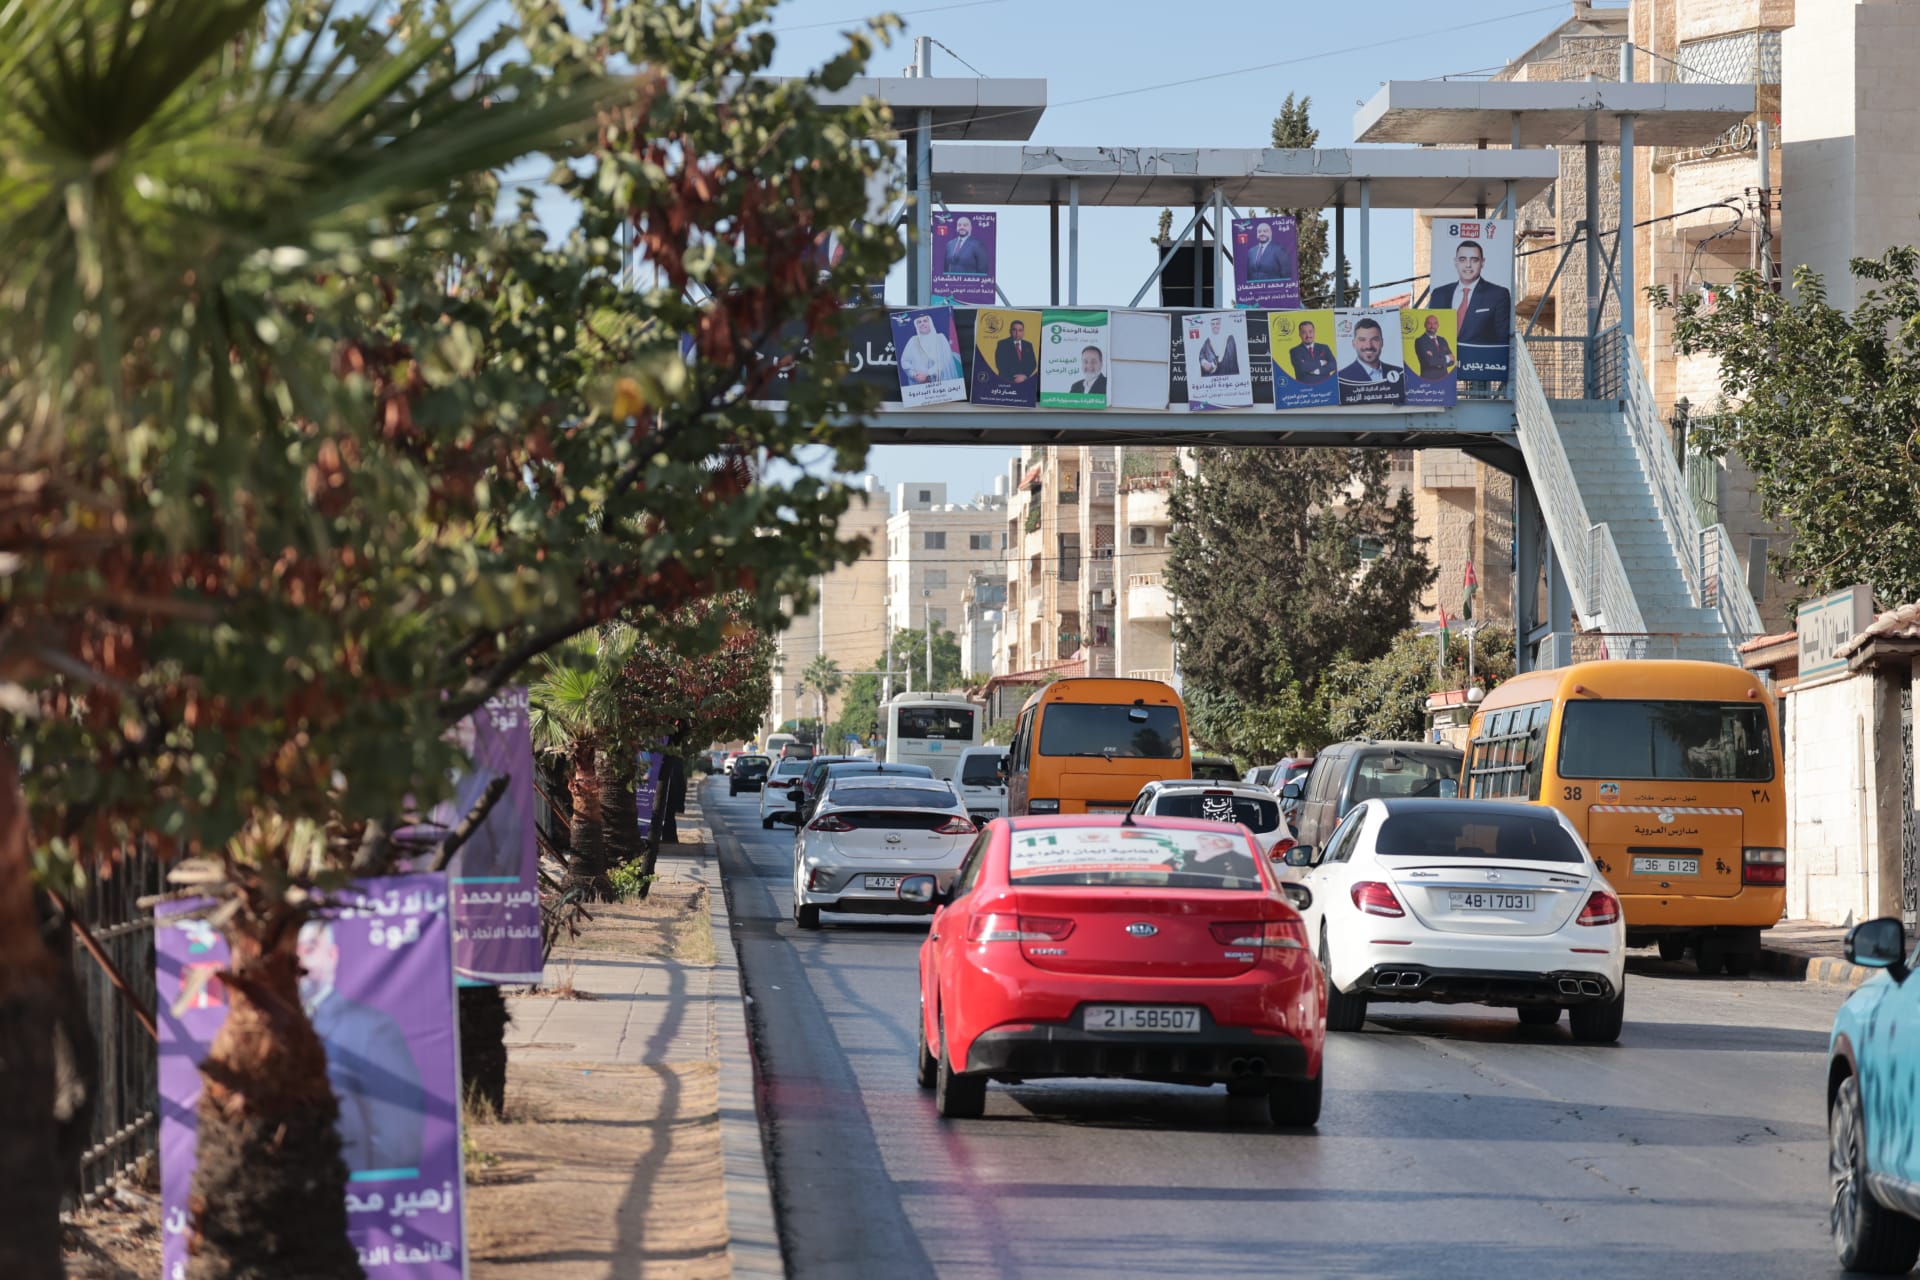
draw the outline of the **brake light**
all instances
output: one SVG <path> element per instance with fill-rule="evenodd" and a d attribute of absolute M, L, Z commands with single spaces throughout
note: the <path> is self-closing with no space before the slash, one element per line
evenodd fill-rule
<path fill-rule="evenodd" d="M 808 829 L 819 832 L 849 832 L 856 830 L 854 826 L 834 814 L 826 814 L 818 817 L 809 824 Z"/>
<path fill-rule="evenodd" d="M 1070 936 L 1075 926 L 1071 919 L 992 913 L 973 917 L 968 930 L 968 941 L 975 943 L 1011 941 L 1058 941 Z"/>
<path fill-rule="evenodd" d="M 1269 852 L 1269 858 L 1273 861 L 1282 861 L 1297 843 L 1292 837 L 1284 837 L 1274 843 Z"/>
<path fill-rule="evenodd" d="M 955 817 L 933 829 L 933 834 L 956 835 L 976 834 L 978 828 L 968 817 Z"/>
<path fill-rule="evenodd" d="M 1750 847 L 1743 849 L 1743 883 L 1748 885 L 1781 886 L 1786 884 L 1785 849 L 1765 847 Z"/>
<path fill-rule="evenodd" d="M 1384 917 L 1404 917 L 1404 910 L 1388 885 L 1381 882 L 1359 882 L 1352 887 L 1351 896 L 1355 906 L 1364 913 Z"/>
<path fill-rule="evenodd" d="M 1250 947 L 1303 950 L 1305 945 L 1305 927 L 1300 921 L 1260 921 L 1215 923 L 1209 927 L 1213 937 L 1222 946 L 1239 948 Z"/>
<path fill-rule="evenodd" d="M 1604 891 L 1595 891 L 1590 896 L 1577 918 L 1576 923 L 1583 926 L 1600 926 L 1616 923 L 1621 917 L 1620 902 L 1611 894 Z"/>

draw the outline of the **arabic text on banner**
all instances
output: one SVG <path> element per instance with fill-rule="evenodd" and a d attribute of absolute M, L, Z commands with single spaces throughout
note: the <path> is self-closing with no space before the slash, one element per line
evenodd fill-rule
<path fill-rule="evenodd" d="M 1040 405 L 1057 408 L 1105 409 L 1108 398 L 1108 368 L 1111 346 L 1111 328 L 1109 311 L 1049 310 L 1042 312 L 1042 327 Z"/>
<path fill-rule="evenodd" d="M 993 212 L 971 211 L 934 212 L 932 216 L 931 289 L 935 303 L 991 306 L 996 300 L 997 215 Z"/>
<path fill-rule="evenodd" d="M 951 306 L 895 310 L 888 314 L 898 363 L 898 376 L 903 405 L 922 406 L 959 401 L 967 399 L 967 381 L 961 364 L 960 347 Z"/>
<path fill-rule="evenodd" d="M 1509 378 L 1513 324 L 1514 221 L 1509 219 L 1464 219 L 1434 218 L 1432 225 L 1432 286 L 1426 305 L 1431 309 L 1453 311 L 1456 317 L 1458 378 L 1470 381 L 1503 381 Z"/>
<path fill-rule="evenodd" d="M 1340 366 L 1338 374 L 1339 400 L 1340 405 L 1401 405 L 1405 396 L 1405 368 L 1399 362 L 1401 326 L 1396 308 L 1341 308 L 1335 310 L 1335 356 Z"/>
<path fill-rule="evenodd" d="M 985 308 L 975 312 L 974 354 L 970 398 L 973 404 L 1028 408 L 1036 406 L 1041 385 L 1039 354 L 1043 325 L 1042 312 Z"/>
<path fill-rule="evenodd" d="M 1241 311 L 1186 313 L 1180 317 L 1185 353 L 1185 368 L 1189 409 L 1193 411 L 1251 407 L 1254 402 L 1248 339 L 1247 313 Z"/>
<path fill-rule="evenodd" d="M 1298 264 L 1298 232 L 1295 218 L 1281 215 L 1232 220 L 1231 228 L 1235 273 L 1235 302 L 1239 308 L 1298 308 L 1301 304 Z"/>
<path fill-rule="evenodd" d="M 300 932 L 301 998 L 326 1051 L 328 1077 L 340 1104 L 339 1133 L 349 1176 L 346 1198 L 349 1234 L 369 1280 L 457 1280 L 465 1274 L 464 1194 L 448 879 L 443 873 L 417 873 L 366 881 L 336 897 L 327 918 L 310 921 Z M 185 1277 L 202 1062 L 228 1013 L 227 995 L 216 975 L 227 963 L 226 941 L 203 920 L 177 918 L 207 904 L 175 901 L 158 907 L 155 945 L 159 1024 L 159 1071 L 163 1276 Z"/>
<path fill-rule="evenodd" d="M 1406 309 L 1401 312 L 1403 356 L 1407 373 L 1405 404 L 1410 407 L 1442 407 L 1457 403 L 1457 375 L 1458 365 L 1454 312 L 1446 309 Z"/>
<path fill-rule="evenodd" d="M 1335 317 L 1331 309 L 1296 311 L 1277 311 L 1268 313 L 1275 407 L 1280 410 L 1330 407 L 1339 404 L 1337 365 L 1334 349 Z"/>

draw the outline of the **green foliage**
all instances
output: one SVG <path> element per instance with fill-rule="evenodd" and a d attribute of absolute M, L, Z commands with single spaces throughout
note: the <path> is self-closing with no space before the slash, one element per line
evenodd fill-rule
<path fill-rule="evenodd" d="M 1325 742 L 1363 736 L 1384 740 L 1419 740 L 1425 737 L 1425 698 L 1441 689 L 1461 687 L 1466 677 L 1466 639 L 1460 632 L 1450 634 L 1446 678 L 1436 674 L 1438 637 L 1409 630 L 1395 637 L 1388 651 L 1369 662 L 1337 661 L 1328 670 L 1320 686 L 1325 703 Z M 1514 648 L 1512 631 L 1488 627 L 1475 638 L 1476 675 L 1489 690 L 1514 673 Z"/>
<path fill-rule="evenodd" d="M 1890 603 L 1920 599 L 1920 452 L 1916 452 L 1916 422 L 1920 420 L 1920 250 L 1903 245 L 1850 263 L 1859 296 L 1850 314 L 1828 304 L 1823 278 L 1804 267 L 1795 273 L 1793 295 L 1775 295 L 1755 273 L 1742 273 L 1709 312 L 1701 295 L 1688 292 L 1675 302 L 1662 289 L 1649 290 L 1657 305 L 1671 307 L 1676 350 L 1715 357 L 1724 398 L 1713 416 L 1697 426 L 1696 444 L 1708 452 L 1735 452 L 1752 470 L 1766 516 L 1792 528 L 1791 547 L 1775 559 L 1775 569 L 1812 596 L 1864 582 Z"/>
<path fill-rule="evenodd" d="M 1322 211 L 1316 208 L 1288 209 L 1268 208 L 1267 213 L 1292 215 L 1296 220 L 1298 231 L 1298 256 L 1303 307 L 1314 308 L 1335 305 L 1336 276 L 1327 266 L 1329 251 L 1328 223 Z M 1270 145 L 1276 148 L 1310 149 L 1316 146 L 1321 132 L 1310 121 L 1311 97 L 1289 93 L 1271 124 Z M 1352 273 L 1348 270 L 1346 278 L 1352 281 Z"/>
<path fill-rule="evenodd" d="M 1007 717 L 992 722 L 984 728 L 982 743 L 1004 746 L 1010 745 L 1017 722 L 1016 717 Z"/>
<path fill-rule="evenodd" d="M 635 859 L 615 868 L 608 875 L 618 901 L 638 901 L 646 896 L 651 883 L 657 879 L 657 875 L 644 872 L 645 859 Z"/>
<path fill-rule="evenodd" d="M 850 735 L 866 742 L 882 731 L 880 699 L 882 691 L 882 678 L 876 675 L 861 674 L 852 677 L 846 688 L 839 715 L 829 727 L 829 745 L 837 751 Z M 885 662 L 877 657 L 871 665 L 875 668 L 883 667 Z"/>
<path fill-rule="evenodd" d="M 891 647 L 894 671 L 904 673 L 895 680 L 895 691 L 937 692 L 959 690 L 965 687 L 966 672 L 963 667 L 960 647 L 955 634 L 937 623 L 933 627 L 933 658 L 932 685 L 928 685 L 926 655 L 926 629 L 902 631 L 894 636 Z"/>

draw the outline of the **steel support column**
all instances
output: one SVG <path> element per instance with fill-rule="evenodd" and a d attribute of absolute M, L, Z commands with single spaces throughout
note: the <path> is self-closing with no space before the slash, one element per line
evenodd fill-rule
<path fill-rule="evenodd" d="M 1211 304 L 1215 309 L 1223 309 L 1226 305 L 1227 292 L 1225 287 L 1226 265 L 1225 221 L 1224 217 L 1225 205 L 1223 193 L 1216 187 L 1213 197 L 1214 214 L 1212 228 L 1215 242 L 1213 290 Z"/>
<path fill-rule="evenodd" d="M 1050 243 L 1050 304 L 1057 307 L 1060 303 L 1061 267 L 1060 238 L 1060 208 L 1057 196 L 1049 201 Z"/>
<path fill-rule="evenodd" d="M 1634 338 L 1636 305 L 1634 259 L 1635 194 L 1634 187 L 1634 116 L 1624 113 L 1619 119 L 1620 134 L 1619 157 L 1620 170 L 1619 185 L 1620 210 L 1618 223 L 1616 257 L 1619 267 L 1619 293 L 1622 335 L 1629 342 Z M 1626 66 L 1631 70 L 1630 60 Z"/>
<path fill-rule="evenodd" d="M 1592 135 L 1594 131 L 1590 121 L 1588 129 L 1589 137 L 1584 144 L 1584 183 L 1586 284 L 1585 303 L 1586 320 L 1583 368 L 1583 397 L 1590 399 L 1597 398 L 1595 365 L 1594 338 L 1601 328 L 1601 257 L 1599 231 L 1599 144 Z"/>
<path fill-rule="evenodd" d="M 1079 253 L 1079 196 L 1080 186 L 1078 177 L 1069 180 L 1069 236 L 1068 259 L 1068 305 L 1078 305 Z"/>
<path fill-rule="evenodd" d="M 914 222 L 917 236 L 916 255 L 919 291 L 913 302 L 925 306 L 931 298 L 931 217 L 932 211 L 931 170 L 931 135 L 934 115 L 930 109 L 922 109 L 919 113 L 914 146 L 918 155 L 918 184 Z"/>
<path fill-rule="evenodd" d="M 1356 304 L 1363 307 L 1369 305 L 1371 281 L 1370 266 L 1370 230 L 1371 196 L 1369 179 L 1362 178 L 1359 183 L 1360 202 L 1359 251 L 1359 295 Z"/>
<path fill-rule="evenodd" d="M 1344 192 L 1335 202 L 1334 237 L 1335 306 L 1345 306 L 1347 285 L 1345 270 L 1346 263 L 1345 250 L 1345 208 Z"/>

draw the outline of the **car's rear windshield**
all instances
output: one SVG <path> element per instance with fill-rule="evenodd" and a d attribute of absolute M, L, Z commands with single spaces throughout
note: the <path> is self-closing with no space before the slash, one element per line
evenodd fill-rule
<path fill-rule="evenodd" d="M 1585 861 L 1578 843 L 1554 817 L 1481 812 L 1471 808 L 1390 814 L 1381 827 L 1374 846 L 1379 855 L 1446 859 L 1459 858 L 1486 858 L 1522 861 L 1577 863 Z"/>
<path fill-rule="evenodd" d="M 1075 828 L 1062 827 L 1014 833 L 1010 841 L 1009 878 L 1017 886 L 1159 887 L 1215 891 L 1245 891 L 1262 889 L 1258 867 L 1244 834 L 1124 827 Z"/>
<path fill-rule="evenodd" d="M 1184 753 L 1183 734 L 1178 709 L 1171 706 L 1071 703 L 1049 703 L 1042 713 L 1038 747 L 1042 756 L 1107 756 L 1125 758 L 1180 759 Z"/>
<path fill-rule="evenodd" d="M 1214 795 L 1190 792 L 1175 792 L 1161 795 L 1153 808 L 1156 815 L 1201 819 L 1229 823 L 1237 822 L 1257 833 L 1273 832 L 1280 824 L 1278 802 L 1226 794 Z"/>
<path fill-rule="evenodd" d="M 960 779 L 963 784 L 971 786 L 991 786 L 1000 784 L 1000 769 L 1006 759 L 1005 755 L 971 755 L 964 761 Z"/>
<path fill-rule="evenodd" d="M 857 762 L 830 766 L 827 771 L 827 777 L 832 778 L 873 774 L 884 774 L 907 778 L 929 778 L 933 776 L 929 766 L 909 764 L 884 764 L 880 762 Z"/>
<path fill-rule="evenodd" d="M 806 762 L 789 759 L 780 762 L 775 766 L 771 774 L 773 778 L 784 779 L 798 777 L 804 773 L 806 766 Z"/>
<path fill-rule="evenodd" d="M 1758 704 L 1679 700 L 1598 700 L 1568 702 L 1563 710 L 1559 772 L 1564 777 L 1630 779 L 1765 782 L 1774 778 L 1774 755 L 1766 709 Z"/>
<path fill-rule="evenodd" d="M 1354 777 L 1350 798 L 1353 803 L 1372 798 L 1415 797 L 1440 798 L 1444 796 L 1443 783 L 1457 783 L 1461 762 L 1457 755 L 1397 752 L 1375 752 L 1362 755 Z"/>
<path fill-rule="evenodd" d="M 766 772 L 772 763 L 766 756 L 744 756 L 735 761 L 735 772 Z"/>
<path fill-rule="evenodd" d="M 868 808 L 955 808 L 958 800 L 949 788 L 851 786 L 840 783 L 827 792 L 825 803 L 838 807 L 858 806 Z"/>

